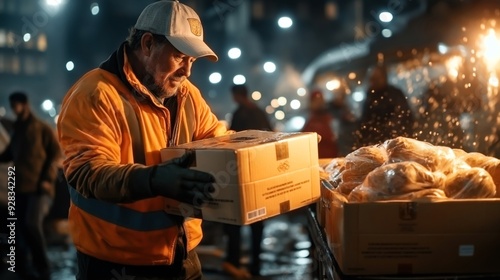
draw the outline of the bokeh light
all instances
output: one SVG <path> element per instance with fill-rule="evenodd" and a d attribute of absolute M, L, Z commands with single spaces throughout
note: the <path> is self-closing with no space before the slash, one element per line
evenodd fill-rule
<path fill-rule="evenodd" d="M 100 9 L 98 3 L 92 3 L 90 7 L 91 13 L 93 15 L 97 15 L 99 13 Z"/>
<path fill-rule="evenodd" d="M 273 62 L 267 61 L 269 62 L 265 62 L 263 66 L 264 71 L 268 73 L 272 73 L 276 71 L 276 66 Z"/>
<path fill-rule="evenodd" d="M 278 102 L 279 106 L 285 106 L 287 104 L 287 100 L 286 97 L 282 97 L 284 96 L 278 98 Z"/>
<path fill-rule="evenodd" d="M 285 29 L 290 28 L 293 24 L 293 22 L 291 18 L 286 16 L 279 18 L 278 23 L 279 27 Z"/>
<path fill-rule="evenodd" d="M 253 94 L 251 95 L 253 100 L 257 101 L 261 99 L 262 96 L 260 92 L 259 91 L 255 91 L 251 93 Z"/>
<path fill-rule="evenodd" d="M 300 109 L 301 105 L 301 102 L 299 100 L 295 99 L 290 102 L 290 107 L 295 110 Z"/>
<path fill-rule="evenodd" d="M 67 71 L 71 71 L 74 70 L 75 65 L 74 64 L 72 61 L 68 61 L 66 64 L 66 67 Z"/>
<path fill-rule="evenodd" d="M 44 100 L 42 104 L 42 108 L 44 111 L 48 111 L 54 108 L 54 105 L 52 101 L 48 99 Z"/>
<path fill-rule="evenodd" d="M 283 111 L 279 110 L 275 112 L 274 115 L 277 120 L 283 120 L 285 117 L 285 113 Z"/>
<path fill-rule="evenodd" d="M 240 85 L 245 83 L 246 81 L 246 79 L 244 75 L 238 74 L 239 75 L 235 75 L 233 79 L 233 83 L 236 85 Z"/>
<path fill-rule="evenodd" d="M 241 55 L 241 50 L 239 48 L 233 47 L 235 48 L 231 48 L 228 52 L 228 57 L 232 59 L 238 59 Z"/>
<path fill-rule="evenodd" d="M 306 89 L 302 88 L 298 88 L 297 91 L 297 95 L 303 97 L 301 96 L 305 96 L 307 92 L 306 93 Z"/>
<path fill-rule="evenodd" d="M 215 84 L 219 83 L 222 79 L 222 75 L 218 72 L 213 72 L 215 73 L 210 74 L 209 79 L 210 83 Z"/>
<path fill-rule="evenodd" d="M 388 12 L 381 12 L 379 15 L 380 22 L 381 21 L 387 23 L 392 21 L 393 20 L 393 16 L 392 13 Z"/>

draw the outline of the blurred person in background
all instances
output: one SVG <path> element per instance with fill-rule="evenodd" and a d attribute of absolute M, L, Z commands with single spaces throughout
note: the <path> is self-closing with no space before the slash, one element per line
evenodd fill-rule
<path fill-rule="evenodd" d="M 336 136 L 338 147 L 338 157 L 343 157 L 353 151 L 353 138 L 354 132 L 357 128 L 356 117 L 349 104 L 349 101 L 351 93 L 351 89 L 345 79 L 341 79 L 340 87 L 332 91 L 333 97 L 328 103 L 328 108 L 334 119 L 333 131 Z M 343 135 L 340 139 L 339 135 Z"/>
<path fill-rule="evenodd" d="M 356 148 L 383 143 L 386 140 L 400 136 L 411 137 L 413 132 L 414 118 L 404 93 L 399 89 L 389 84 L 388 79 L 387 70 L 384 65 L 377 65 L 372 70 L 369 80 L 369 86 L 365 102 L 363 106 L 358 130 L 355 133 L 356 139 Z"/>
<path fill-rule="evenodd" d="M 19 224 L 16 228 L 17 248 L 20 250 L 16 252 L 16 272 L 25 279 L 50 279 L 50 266 L 46 250 L 46 243 L 43 228 L 43 222 L 50 209 L 54 195 L 54 185 L 57 175 L 57 162 L 61 155 L 61 150 L 54 131 L 50 126 L 36 117 L 32 112 L 26 94 L 22 92 L 14 92 L 9 97 L 10 105 L 17 118 L 14 124 L 12 137 L 8 146 L 0 155 L 0 162 L 12 162 L 15 169 L 15 215 Z"/>
<path fill-rule="evenodd" d="M 301 131 L 304 132 L 315 132 L 320 135 L 321 139 L 318 144 L 318 152 L 319 158 L 334 158 L 338 156 L 338 143 L 333 128 L 333 118 L 324 99 L 323 93 L 319 90 L 315 90 L 310 93 L 309 108 L 309 115 Z"/>
<path fill-rule="evenodd" d="M 201 265 L 195 249 L 203 237 L 200 219 L 169 215 L 164 210 L 166 197 L 198 207 L 212 199 L 214 177 L 210 174 L 188 168 L 194 160 L 193 153 L 161 163 L 160 150 L 166 147 L 226 134 L 227 129 L 212 112 L 197 87 L 188 80 L 194 60 L 205 57 L 215 62 L 218 58 L 203 40 L 203 30 L 200 19 L 193 9 L 176 1 L 157 1 L 147 6 L 141 13 L 125 42 L 104 62 L 96 69 L 90 71 L 77 81 L 64 98 L 58 123 L 58 135 L 65 154 L 64 171 L 69 187 L 71 202 L 69 213 L 70 232 L 77 251 L 78 272 L 75 279 L 109 279 L 123 277 L 129 279 L 202 279 Z"/>
<path fill-rule="evenodd" d="M 223 271 L 237 279 L 250 279 L 254 276 L 260 275 L 260 254 L 262 251 L 261 244 L 264 225 L 261 220 L 250 225 L 251 231 L 251 263 L 249 271 L 242 267 L 240 262 L 241 256 L 241 226 L 236 225 L 224 224 L 224 231 L 228 238 L 225 259 L 222 265 Z M 265 111 L 260 108 L 248 98 L 248 89 L 246 85 L 234 85 L 230 88 L 233 100 L 239 107 L 234 111 L 230 125 L 230 129 L 236 131 L 240 131 L 253 129 L 258 130 L 272 131 L 273 130 Z"/>
<path fill-rule="evenodd" d="M 231 92 L 233 100 L 239 107 L 233 112 L 230 126 L 230 130 L 239 131 L 251 129 L 271 131 L 273 130 L 270 123 L 266 112 L 260 108 L 249 98 L 249 94 L 248 89 L 245 85 L 233 85 L 231 88 Z"/>
<path fill-rule="evenodd" d="M 68 225 L 67 221 L 70 204 L 70 199 L 66 179 L 63 172 L 63 164 L 64 158 L 62 157 L 56 162 L 57 170 L 58 170 L 55 185 L 55 194 L 52 206 L 46 218 L 47 243 L 50 245 L 63 245 L 64 247 L 68 247 L 70 243 L 70 239 L 68 229 Z"/>
<path fill-rule="evenodd" d="M 462 104 L 466 101 L 466 95 L 460 91 L 458 86 L 449 79 L 441 83 L 431 83 L 428 90 L 423 93 L 422 100 L 422 114 L 419 115 L 418 128 L 419 134 L 417 138 L 435 145 L 442 145 L 450 147 L 464 149 L 463 143 L 465 139 L 465 134 L 460 124 L 460 117 L 462 113 L 467 111 Z"/>

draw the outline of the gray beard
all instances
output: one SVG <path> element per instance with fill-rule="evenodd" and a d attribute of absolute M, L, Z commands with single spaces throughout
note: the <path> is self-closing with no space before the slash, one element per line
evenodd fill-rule
<path fill-rule="evenodd" d="M 177 91 L 173 92 L 166 92 L 163 87 L 163 86 L 156 83 L 153 77 L 153 76 L 148 73 L 146 73 L 144 77 L 141 79 L 141 83 L 156 97 L 161 101 L 165 98 L 167 98 L 175 95 Z"/>

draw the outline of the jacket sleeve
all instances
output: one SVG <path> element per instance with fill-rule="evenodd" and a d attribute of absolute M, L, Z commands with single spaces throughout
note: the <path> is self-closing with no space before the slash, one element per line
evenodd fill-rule
<path fill-rule="evenodd" d="M 44 163 L 42 169 L 40 176 L 40 181 L 46 181 L 53 184 L 56 180 L 58 171 L 57 162 L 61 155 L 61 150 L 58 142 L 56 138 L 55 134 L 52 129 L 44 124 L 42 128 L 43 133 L 42 134 L 44 147 L 46 154 L 46 158 Z"/>
<path fill-rule="evenodd" d="M 59 118 L 58 127 L 59 138 L 66 157 L 64 164 L 64 171 L 69 184 L 85 197 L 92 197 L 110 202 L 123 203 L 136 201 L 141 199 L 153 197 L 149 184 L 149 178 L 153 168 L 131 163 L 130 159 L 123 157 L 122 149 L 131 149 L 131 145 L 125 142 L 124 135 L 129 135 L 128 129 L 123 111 L 123 103 L 120 102 L 118 93 L 110 86 L 102 85 L 106 88 L 86 89 L 82 86 L 75 86 L 76 92 L 70 92 L 63 103 L 62 110 Z"/>

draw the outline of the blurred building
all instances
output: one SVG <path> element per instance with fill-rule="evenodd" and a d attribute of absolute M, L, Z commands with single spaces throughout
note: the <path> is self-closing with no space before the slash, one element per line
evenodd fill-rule
<path fill-rule="evenodd" d="M 183 0 L 200 14 L 204 23 L 206 40 L 219 55 L 220 61 L 216 64 L 202 60 L 198 61 L 193 71 L 192 80 L 200 87 L 219 118 L 227 118 L 227 114 L 232 111 L 228 89 L 232 83 L 246 82 L 252 90 L 261 93 L 253 97 L 262 106 L 270 106 L 272 101 L 281 97 L 288 99 L 285 108 L 269 108 L 269 112 L 277 122 L 288 118 L 287 111 L 300 110 L 300 105 L 291 109 L 289 105 L 294 98 L 303 103 L 306 97 L 297 95 L 296 90 L 306 86 L 301 79 L 301 73 L 312 60 L 333 47 L 363 37 L 365 23 L 371 21 L 378 12 L 388 6 L 390 1 L 366 1 L 320 0 L 314 1 L 292 0 L 265 1 L 261 0 Z M 41 108 L 41 104 L 47 99 L 52 101 L 57 114 L 58 105 L 67 89 L 85 72 L 99 65 L 126 38 L 128 31 L 144 6 L 155 1 L 113 0 L 102 1 L 96 0 L 69 1 L 65 0 L 0 0 L 0 71 L 2 75 L 0 88 L 4 93 L 17 89 L 25 90 L 36 97 L 31 101 L 42 116 L 49 118 L 54 114 Z M 0 100 L 0 106 L 5 106 L 5 100 Z M 276 110 L 281 111 L 275 119 Z"/>
<path fill-rule="evenodd" d="M 58 12 L 61 1 L 56 0 L 50 1 L 26 0 L 0 0 L 0 116 L 4 116 L 9 112 L 7 96 L 13 91 L 20 90 L 28 93 L 35 112 L 43 118 L 52 122 L 55 115 L 52 109 L 52 117 L 47 110 L 43 110 L 40 105 L 47 99 L 61 96 L 58 93 L 62 90 L 59 83 L 59 79 L 64 77 L 64 68 L 59 67 L 64 49 L 59 43 L 60 35 L 57 31 L 60 25 Z"/>
<path fill-rule="evenodd" d="M 274 99 L 295 91 L 302 86 L 300 79 L 300 72 L 314 57 L 342 41 L 351 41 L 354 37 L 353 29 L 348 27 L 354 24 L 354 6 L 351 1 L 334 1 L 330 0 L 312 1 L 295 0 L 291 1 L 229 0 L 204 1 L 200 0 L 185 0 L 183 2 L 194 8 L 199 14 L 204 24 L 205 39 L 219 56 L 220 60 L 216 64 L 201 59 L 195 64 L 191 79 L 198 85 L 219 118 L 224 119 L 234 109 L 229 97 L 229 88 L 232 83 L 245 81 L 252 91 L 259 91 L 261 95 L 259 102 L 261 106 L 268 105 Z M 65 60 L 73 62 L 74 69 L 66 73 L 61 83 L 68 87 L 85 72 L 99 65 L 126 37 L 143 7 L 154 1 L 121 1 L 117 0 L 99 1 L 86 1 L 70 1 L 63 3 L 60 12 L 66 15 L 65 23 L 58 32 L 63 38 Z M 292 21 L 290 27 L 280 27 L 278 22 L 282 16 Z"/>
<path fill-rule="evenodd" d="M 327 100 L 336 99 L 340 88 L 344 95 L 352 93 L 346 100 L 355 112 L 364 98 L 355 87 L 363 86 L 365 71 L 380 60 L 396 63 L 416 57 L 422 58 L 426 51 L 437 51 L 439 43 L 451 46 L 463 40 L 462 22 L 483 18 L 484 14 L 476 13 L 472 18 L 465 12 L 484 8 L 493 14 L 500 1 L 446 0 L 407 0 L 403 1 L 383 0 L 372 1 L 364 0 L 213 0 L 180 0 L 196 9 L 204 24 L 205 39 L 219 56 L 219 62 L 214 63 L 201 59 L 194 65 L 191 79 L 201 90 L 213 110 L 219 118 L 229 120 L 234 107 L 229 94 L 229 88 L 234 83 L 247 83 L 254 100 L 270 114 L 270 118 L 281 130 L 299 130 L 303 123 L 310 89 L 321 88 Z M 155 0 L 0 0 L 0 96 L 0 116 L 10 112 L 5 95 L 14 90 L 26 90 L 32 97 L 33 106 L 42 117 L 54 121 L 61 101 L 68 88 L 86 72 L 98 66 L 124 41 L 141 10 Z M 476 40 L 471 34 L 481 34 L 473 30 L 467 30 L 469 40 Z M 415 92 L 420 91 L 406 83 L 404 87 Z M 400 70 L 394 74 L 403 75 Z"/>

